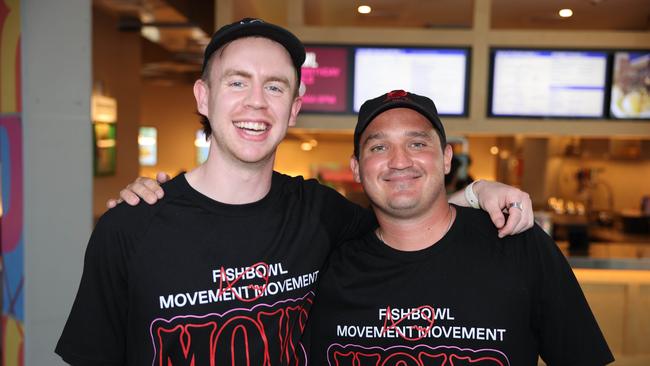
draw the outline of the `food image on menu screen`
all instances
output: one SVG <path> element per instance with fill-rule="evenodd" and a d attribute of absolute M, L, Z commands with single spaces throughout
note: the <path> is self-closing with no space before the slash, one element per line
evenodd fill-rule
<path fill-rule="evenodd" d="M 402 89 L 431 98 L 435 103 L 439 113 L 443 115 L 466 115 L 467 60 L 469 51 L 465 49 L 388 48 L 356 48 L 355 54 L 353 106 L 356 113 L 364 101 L 395 89 Z"/>
<path fill-rule="evenodd" d="M 607 66 L 607 52 L 531 50 L 495 50 L 492 67 L 491 116 L 511 116 L 600 118 L 604 116 L 604 102 Z"/>
<path fill-rule="evenodd" d="M 306 60 L 301 69 L 302 77 L 301 79 L 306 89 L 305 93 L 302 98 L 302 104 L 301 111 L 324 112 L 343 112 L 347 111 L 348 97 L 348 49 L 341 47 L 308 47 L 306 49 Z"/>
<path fill-rule="evenodd" d="M 610 106 L 610 112 L 613 118 L 650 118 L 650 53 L 646 52 L 617 52 L 614 57 L 614 67 Z"/>

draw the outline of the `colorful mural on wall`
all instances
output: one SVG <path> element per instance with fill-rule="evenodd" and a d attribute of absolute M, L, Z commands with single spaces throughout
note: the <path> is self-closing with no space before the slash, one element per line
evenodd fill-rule
<path fill-rule="evenodd" d="M 24 301 L 23 286 L 24 282 L 23 257 L 23 179 L 22 156 L 21 92 L 20 73 L 20 0 L 0 0 L 0 189 L 1 193 L 0 198 L 0 299 L 2 306 L 0 329 L 0 358 L 2 366 L 24 366 Z"/>

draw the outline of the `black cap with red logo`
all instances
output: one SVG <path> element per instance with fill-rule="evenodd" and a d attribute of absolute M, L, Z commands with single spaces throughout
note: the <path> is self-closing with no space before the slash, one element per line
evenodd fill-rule
<path fill-rule="evenodd" d="M 354 133 L 354 153 L 357 158 L 359 157 L 359 146 L 361 135 L 371 122 L 376 117 L 383 112 L 395 108 L 408 108 L 416 111 L 428 119 L 439 134 L 442 146 L 446 145 L 446 138 L 445 131 L 433 101 L 429 98 L 402 90 L 394 90 L 376 98 L 365 101 L 359 110 L 358 121 Z"/>

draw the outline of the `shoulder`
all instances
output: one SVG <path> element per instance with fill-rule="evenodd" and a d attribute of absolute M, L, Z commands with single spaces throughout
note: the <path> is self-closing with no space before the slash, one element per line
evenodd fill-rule
<path fill-rule="evenodd" d="M 281 173 L 273 171 L 273 184 L 276 184 L 284 190 L 293 191 L 307 190 L 319 192 L 326 191 L 336 191 L 319 183 L 316 179 L 311 178 L 306 180 L 303 176 L 291 176 Z"/>
<path fill-rule="evenodd" d="M 141 200 L 136 206 L 131 206 L 123 202 L 119 204 L 115 207 L 106 211 L 99 219 L 95 227 L 95 231 L 120 235 L 124 238 L 133 237 L 145 231 L 154 217 L 166 206 L 183 195 L 183 189 L 179 181 L 179 176 L 172 180 L 161 185 L 166 195 L 154 204 L 149 204 Z"/>
<path fill-rule="evenodd" d="M 462 232 L 467 233 L 472 233 L 475 237 L 492 240 L 496 238 L 498 240 L 498 230 L 492 222 L 487 212 L 482 210 L 459 206 L 455 206 L 457 214 L 456 218 L 458 225 L 462 228 Z"/>
<path fill-rule="evenodd" d="M 469 236 L 471 241 L 475 241 L 481 245 L 491 245 L 504 251 L 517 255 L 523 255 L 537 257 L 542 253 L 553 254 L 557 251 L 557 246 L 551 237 L 547 234 L 536 224 L 531 228 L 521 233 L 514 235 L 510 235 L 503 238 L 498 238 L 498 231 L 487 212 L 481 210 L 463 207 L 456 207 L 458 214 L 457 216 L 463 233 Z"/>
<path fill-rule="evenodd" d="M 274 172 L 273 179 L 273 184 L 278 186 L 282 193 L 296 195 L 301 199 L 311 200 L 316 199 L 324 199 L 333 200 L 336 202 L 347 202 L 347 200 L 338 192 L 333 188 L 323 185 L 315 179 L 306 179 L 301 176 L 289 176 L 278 172 Z"/>

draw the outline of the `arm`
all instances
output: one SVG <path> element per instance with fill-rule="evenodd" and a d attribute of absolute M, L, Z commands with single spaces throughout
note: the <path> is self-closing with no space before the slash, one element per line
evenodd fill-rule
<path fill-rule="evenodd" d="M 85 253 L 83 274 L 73 306 L 55 351 L 66 362 L 73 365 L 124 365 L 126 346 L 125 347 L 128 300 L 128 295 L 126 279 L 126 267 L 124 251 L 124 236 L 118 228 L 119 222 L 105 214 L 99 221 L 90 239 Z"/>
<path fill-rule="evenodd" d="M 516 234 L 527 230 L 533 226 L 534 220 L 532 206 L 532 202 L 528 194 L 516 188 L 497 182 L 479 180 L 474 183 L 472 187 L 475 194 L 478 199 L 479 206 L 489 214 L 494 225 L 499 229 L 499 237 Z M 448 198 L 449 202 L 466 207 L 471 207 L 465 196 L 465 192 L 461 190 L 453 194 Z M 521 203 L 521 209 L 510 205 L 515 202 Z M 504 211 L 508 213 L 508 217 L 504 216 Z"/>
<path fill-rule="evenodd" d="M 524 231 L 532 227 L 534 221 L 532 209 L 532 203 L 528 194 L 516 188 L 497 182 L 479 180 L 472 186 L 477 197 L 481 208 L 488 212 L 494 224 L 499 230 L 499 236 L 513 235 Z M 119 200 L 110 199 L 107 203 L 107 208 L 113 208 L 118 203 L 124 201 L 130 205 L 136 205 L 140 202 L 140 198 L 144 199 L 148 204 L 153 204 L 165 194 L 159 185 L 170 179 L 166 173 L 157 173 L 157 181 L 146 177 L 140 177 L 121 191 Z M 463 191 L 459 191 L 449 197 L 449 202 L 462 206 L 469 207 L 469 203 L 466 199 Z M 521 202 L 522 209 L 508 206 L 514 202 Z M 508 212 L 507 220 L 504 214 L 504 210 Z"/>

